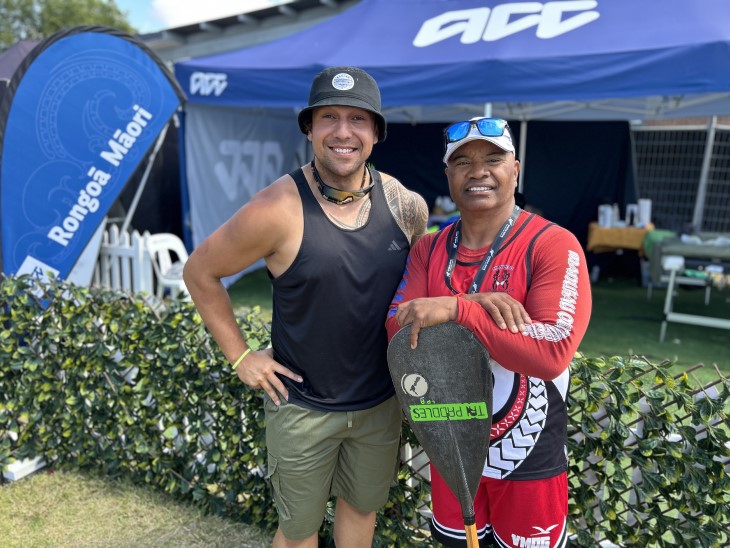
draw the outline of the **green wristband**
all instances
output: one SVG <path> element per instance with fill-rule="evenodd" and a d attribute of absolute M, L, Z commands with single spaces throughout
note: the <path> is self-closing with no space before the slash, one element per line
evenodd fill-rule
<path fill-rule="evenodd" d="M 238 366 L 246 356 L 250 353 L 252 349 L 250 347 L 245 350 L 237 360 L 233 363 L 232 367 L 235 371 L 236 370 Z"/>

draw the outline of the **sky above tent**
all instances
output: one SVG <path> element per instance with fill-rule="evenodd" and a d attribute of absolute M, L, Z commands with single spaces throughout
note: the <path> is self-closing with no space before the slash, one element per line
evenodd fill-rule
<path fill-rule="evenodd" d="M 289 3 L 293 0 L 216 0 L 212 2 L 202 2 L 198 0 L 136 0 L 116 0 L 116 4 L 122 11 L 127 13 L 130 24 L 136 28 L 138 32 L 142 34 L 156 32 L 164 29 L 187 25 L 257 10 L 272 6 Z"/>

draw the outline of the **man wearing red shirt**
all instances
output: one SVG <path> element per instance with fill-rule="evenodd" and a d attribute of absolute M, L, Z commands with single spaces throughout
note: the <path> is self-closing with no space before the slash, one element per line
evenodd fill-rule
<path fill-rule="evenodd" d="M 416 347 L 420 329 L 452 320 L 470 329 L 489 351 L 494 383 L 493 421 L 489 451 L 474 506 L 480 543 L 501 546 L 565 546 L 567 537 L 567 416 L 566 401 L 571 361 L 588 326 L 591 308 L 590 283 L 582 248 L 572 233 L 537 215 L 523 211 L 514 203 L 520 166 L 506 121 L 492 118 L 479 118 L 450 125 L 445 131 L 445 169 L 451 196 L 462 217 L 436 234 L 425 235 L 411 250 L 401 284 L 392 302 L 386 322 L 389 339 L 404 325 L 412 324 L 411 347 Z M 435 539 L 449 546 L 466 546 L 460 504 L 432 465 L 431 470 L 433 517 L 431 527 Z M 491 321 L 495 307 L 509 323 Z"/>

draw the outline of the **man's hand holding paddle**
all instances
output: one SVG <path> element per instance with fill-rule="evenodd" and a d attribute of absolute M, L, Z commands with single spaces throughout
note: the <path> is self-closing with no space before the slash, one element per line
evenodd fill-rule
<path fill-rule="evenodd" d="M 531 320 L 527 312 L 521 303 L 505 293 L 495 292 L 463 294 L 458 297 L 439 297 L 417 298 L 399 305 L 395 317 L 401 327 L 412 323 L 410 335 L 411 348 L 416 349 L 418 340 L 418 333 L 422 328 L 456 320 L 458 311 L 458 298 L 478 302 L 491 317 L 497 326 L 501 329 L 508 329 L 513 333 L 524 332 L 526 324 L 530 324 Z"/>

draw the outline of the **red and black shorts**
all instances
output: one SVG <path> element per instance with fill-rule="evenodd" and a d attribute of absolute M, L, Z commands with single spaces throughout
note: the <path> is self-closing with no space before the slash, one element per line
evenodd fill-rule
<path fill-rule="evenodd" d="M 553 548 L 567 546 L 567 519 L 568 501 L 567 474 L 563 473 L 554 477 L 536 480 L 511 480 L 482 477 L 475 497 L 474 506 L 477 531 L 481 546 Z M 431 529 L 433 538 L 450 547 L 466 547 L 466 541 L 462 511 L 458 500 L 432 465 L 431 468 L 432 506 L 433 514 Z"/>

